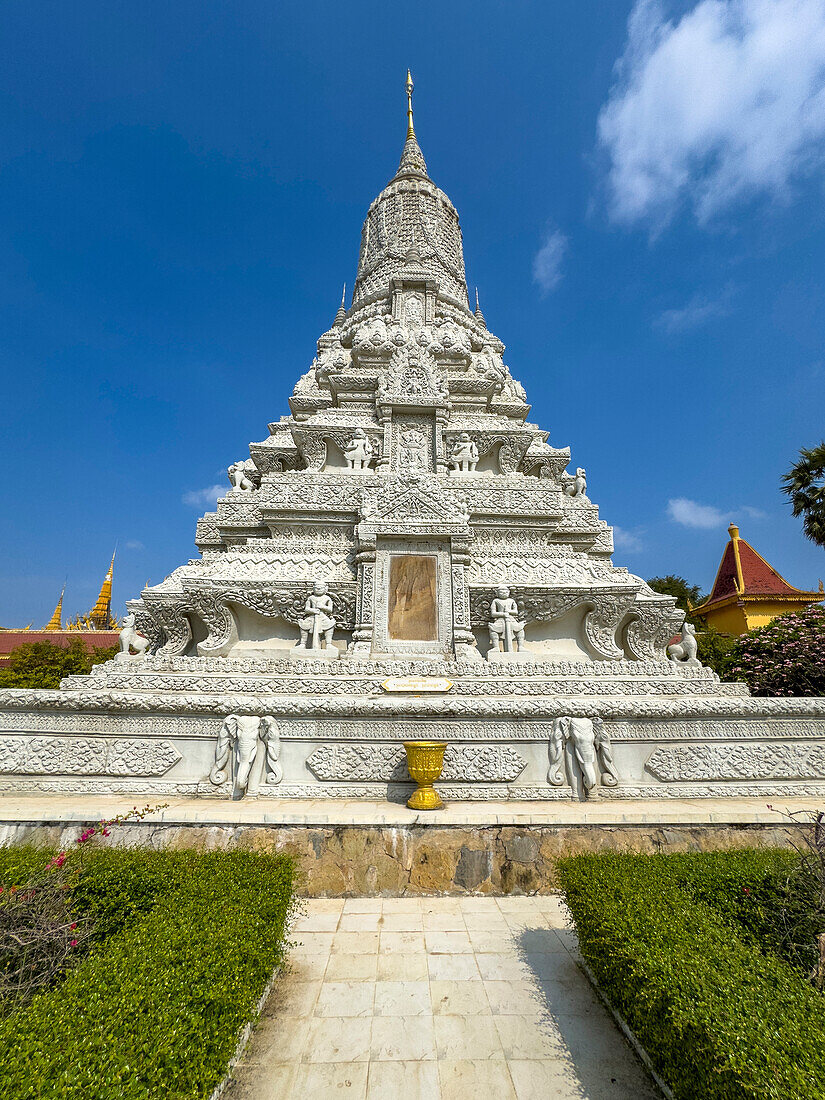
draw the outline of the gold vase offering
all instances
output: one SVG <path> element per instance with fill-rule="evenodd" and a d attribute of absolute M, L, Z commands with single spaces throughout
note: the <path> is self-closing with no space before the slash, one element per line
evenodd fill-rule
<path fill-rule="evenodd" d="M 407 802 L 408 807 L 417 810 L 435 810 L 443 807 L 443 802 L 433 786 L 434 782 L 440 778 L 441 774 L 446 743 L 431 741 L 409 741 L 404 743 L 409 773 L 419 786 Z"/>

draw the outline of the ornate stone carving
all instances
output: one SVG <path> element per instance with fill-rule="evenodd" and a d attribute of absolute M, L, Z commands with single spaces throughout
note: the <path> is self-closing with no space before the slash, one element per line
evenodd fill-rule
<path fill-rule="evenodd" d="M 123 776 L 161 776 L 182 759 L 181 755 L 169 741 L 128 738 L 115 740 L 69 737 L 6 736 L 0 743 L 0 773 L 28 775 L 100 775 Z"/>
<path fill-rule="evenodd" d="M 317 355 L 289 398 L 290 414 L 268 424 L 268 435 L 230 468 L 232 490 L 197 523 L 198 556 L 129 605 L 136 631 L 151 641 L 142 659 L 109 662 L 86 677 L 69 677 L 58 691 L 0 691 L 0 727 L 7 735 L 0 757 L 31 760 L 25 773 L 7 772 L 4 789 L 214 793 L 254 793 L 260 772 L 288 781 L 261 783 L 263 795 L 360 797 L 394 785 L 403 738 L 444 738 L 456 754 L 445 790 L 457 798 L 564 798 L 601 787 L 590 779 L 603 774 L 602 796 L 649 797 L 650 792 L 751 793 L 760 781 L 744 776 L 758 767 L 800 777 L 762 781 L 759 791 L 820 791 L 818 749 L 825 744 L 825 699 L 750 699 L 744 685 L 726 684 L 696 664 L 687 629 L 680 653 L 665 654 L 682 620 L 671 598 L 653 594 L 641 579 L 611 564 L 612 532 L 588 498 L 584 467 L 569 475 L 570 450 L 549 444 L 548 433 L 529 421 L 526 395 L 504 362 L 504 346 L 468 307 L 458 215 L 429 178 L 421 151 L 411 138 L 395 177 L 371 206 L 365 221 L 355 294 L 317 341 Z M 455 687 L 443 696 L 390 695 L 379 688 L 389 677 L 449 678 Z M 637 777 L 649 752 L 660 771 L 691 776 L 612 788 L 609 731 L 621 770 Z M 314 751 L 338 753 L 335 769 L 372 778 L 308 782 L 304 762 Z M 337 646 L 313 653 L 333 627 L 350 645 L 339 661 L 327 659 Z M 216 737 L 221 783 L 204 778 Z M 709 749 L 723 753 L 712 760 L 655 755 Z M 475 643 L 489 632 L 494 660 L 482 661 Z M 283 639 L 302 630 L 305 646 L 291 656 Z M 563 750 L 545 783 L 543 752 Z M 405 634 L 400 603 L 422 616 Z M 555 650 L 583 654 L 578 661 L 544 659 Z M 166 745 L 176 753 L 172 778 L 165 778 Z M 329 583 L 329 593 L 311 594 L 315 577 Z M 700 779 L 703 770 L 742 778 Z M 517 660 L 525 634 L 530 659 Z M 228 777 L 233 751 L 237 786 Z"/>
<path fill-rule="evenodd" d="M 672 601 L 646 601 L 638 600 L 634 605 L 632 610 L 634 618 L 627 627 L 626 636 L 626 644 L 631 655 L 640 659 L 666 660 L 665 647 L 683 622 L 684 614 L 681 610 L 672 606 Z M 698 660 L 693 667 L 701 667 Z"/>
<path fill-rule="evenodd" d="M 525 622 L 519 619 L 518 606 L 510 594 L 510 589 L 504 584 L 496 588 L 496 595 L 490 604 L 488 626 L 490 645 L 488 659 L 495 655 L 517 653 L 523 650 Z"/>
<path fill-rule="evenodd" d="M 343 451 L 348 469 L 354 472 L 362 472 L 369 469 L 374 453 L 374 448 L 363 428 L 357 428 L 348 441 L 344 444 Z"/>
<path fill-rule="evenodd" d="M 232 764 L 232 797 L 238 800 L 246 794 L 257 795 L 257 780 L 252 778 L 252 770 L 259 752 L 259 742 L 264 745 L 267 784 L 279 784 L 283 777 L 283 770 L 279 762 L 280 742 L 277 722 L 271 715 L 264 716 L 231 714 L 226 717 L 219 732 L 216 743 L 214 764 L 209 776 L 210 782 L 216 786 L 223 784 L 228 778 L 227 770 L 231 754 Z"/>
<path fill-rule="evenodd" d="M 586 472 L 583 467 L 577 468 L 575 476 L 565 473 L 562 474 L 562 487 L 565 495 L 574 499 L 579 498 L 586 497 L 587 484 L 586 481 Z"/>
<path fill-rule="evenodd" d="M 136 624 L 136 614 L 131 610 L 125 618 L 123 626 L 119 634 L 119 644 L 120 650 L 116 658 L 121 661 L 129 661 L 142 658 L 150 646 L 150 639 L 138 631 Z"/>
<path fill-rule="evenodd" d="M 467 432 L 462 432 L 452 446 L 450 450 L 449 465 L 454 473 L 459 472 L 463 473 L 474 472 L 479 460 L 479 453 L 477 445 L 473 442 Z"/>
<path fill-rule="evenodd" d="M 295 648 L 298 651 L 307 650 L 314 655 L 327 655 L 327 651 L 332 649 L 333 634 L 336 624 L 333 614 L 333 601 L 329 594 L 328 585 L 322 582 L 315 582 L 311 595 L 305 600 L 304 615 L 299 621 L 300 639 Z"/>
<path fill-rule="evenodd" d="M 667 646 L 667 654 L 670 660 L 680 664 L 695 665 L 701 665 L 696 656 L 698 649 L 695 628 L 691 623 L 685 622 L 682 626 L 681 641 Z"/>
<path fill-rule="evenodd" d="M 249 492 L 255 489 L 260 482 L 260 475 L 252 458 L 232 463 L 228 468 L 227 473 L 234 492 Z"/>
<path fill-rule="evenodd" d="M 389 743 L 384 745 L 368 745 L 348 744 L 326 745 L 314 751 L 306 762 L 318 779 L 328 781 L 409 781 L 405 753 L 402 745 Z M 462 745 L 447 745 L 441 777 L 445 780 L 472 782 L 508 781 L 517 778 L 526 766 L 526 762 L 516 751 L 505 746 L 489 746 L 478 748 Z"/>
<path fill-rule="evenodd" d="M 814 745 L 778 743 L 740 744 L 723 743 L 719 744 L 698 744 L 655 749 L 646 762 L 646 770 L 664 782 L 695 780 L 725 780 L 742 779 L 765 780 L 792 779 L 825 779 L 825 744 Z"/>
<path fill-rule="evenodd" d="M 556 786 L 562 785 L 565 781 L 561 766 L 566 763 L 567 781 L 572 786 L 578 773 L 585 797 L 592 797 L 595 793 L 598 780 L 605 786 L 615 786 L 619 781 L 613 760 L 610 739 L 600 718 L 591 718 L 563 716 L 553 721 L 549 747 L 550 766 L 547 777 L 549 783 Z"/>

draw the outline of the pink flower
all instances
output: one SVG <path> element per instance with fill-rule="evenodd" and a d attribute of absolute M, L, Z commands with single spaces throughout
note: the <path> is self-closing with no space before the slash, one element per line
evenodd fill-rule
<path fill-rule="evenodd" d="M 77 922 L 74 922 L 69 925 L 70 930 L 75 930 L 77 927 Z"/>
<path fill-rule="evenodd" d="M 69 946 L 73 948 L 77 946 L 78 945 L 78 941 L 77 939 L 73 939 L 72 941 L 71 939 Z"/>

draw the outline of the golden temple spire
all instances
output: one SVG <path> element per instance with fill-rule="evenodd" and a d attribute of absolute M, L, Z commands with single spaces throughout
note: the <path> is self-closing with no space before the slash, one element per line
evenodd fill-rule
<path fill-rule="evenodd" d="M 51 618 L 44 628 L 47 631 L 57 631 L 62 630 L 62 608 L 65 591 L 65 582 L 58 602 Z"/>
<path fill-rule="evenodd" d="M 414 85 L 409 68 L 408 68 L 406 84 L 405 85 L 407 96 L 407 117 L 408 121 L 407 138 L 415 138 L 415 134 L 413 122 L 412 94 Z"/>
<path fill-rule="evenodd" d="M 111 623 L 111 602 L 113 575 L 113 569 L 115 557 L 113 552 L 113 557 L 96 602 L 88 617 L 92 627 L 98 629 L 110 629 Z"/>

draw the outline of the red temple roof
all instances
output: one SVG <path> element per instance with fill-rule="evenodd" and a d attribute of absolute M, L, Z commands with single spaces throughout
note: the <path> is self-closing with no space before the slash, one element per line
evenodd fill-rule
<path fill-rule="evenodd" d="M 725 548 L 711 593 L 701 605 L 701 610 L 730 598 L 778 597 L 809 597 L 819 595 L 812 592 L 805 592 L 792 586 L 741 537 L 737 525 L 731 524 L 729 528 L 730 539 Z"/>

